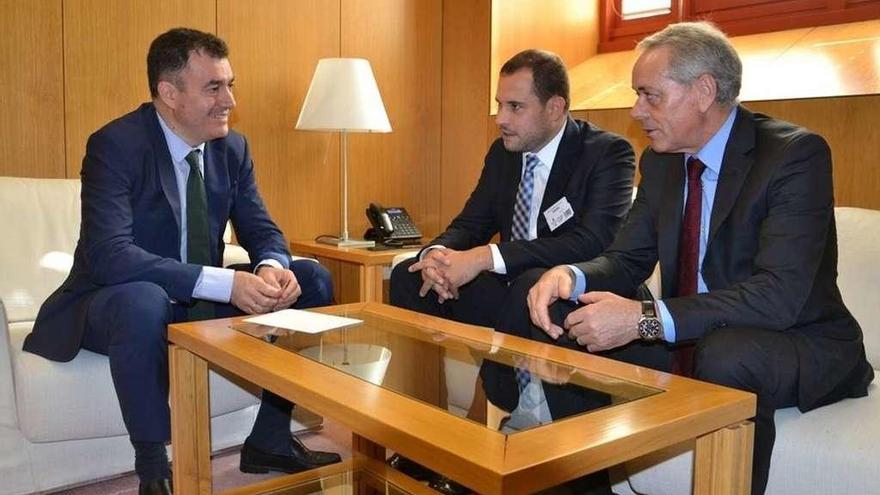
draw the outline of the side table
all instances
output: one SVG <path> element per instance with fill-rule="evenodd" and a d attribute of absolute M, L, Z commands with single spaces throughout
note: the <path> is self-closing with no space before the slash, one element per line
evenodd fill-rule
<path fill-rule="evenodd" d="M 373 251 L 363 248 L 342 248 L 309 240 L 297 240 L 290 243 L 290 248 L 293 254 L 317 257 L 333 274 L 335 297 L 338 304 L 358 302 L 383 302 L 383 269 L 389 266 L 395 256 L 404 253 L 417 251 L 419 247 Z"/>

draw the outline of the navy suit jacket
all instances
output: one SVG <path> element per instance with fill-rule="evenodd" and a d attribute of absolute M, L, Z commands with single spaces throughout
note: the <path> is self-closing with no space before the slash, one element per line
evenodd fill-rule
<path fill-rule="evenodd" d="M 495 141 L 488 152 L 479 182 L 461 212 L 441 235 L 426 245 L 440 244 L 450 249 L 465 250 L 488 243 L 495 234 L 500 234 L 499 250 L 505 262 L 508 277 L 513 278 L 529 268 L 548 267 L 594 257 L 610 244 L 631 203 L 634 168 L 634 155 L 631 145 L 620 136 L 600 129 L 588 123 L 568 118 L 548 180 L 539 212 L 543 212 L 562 198 L 566 197 L 575 214 L 552 232 L 543 214 L 539 214 L 536 239 L 511 241 L 512 220 L 517 192 L 522 173 L 522 153 L 506 151 L 500 138 Z"/>
<path fill-rule="evenodd" d="M 89 137 L 82 169 L 82 213 L 80 237 L 75 251 L 73 267 L 67 279 L 42 305 L 31 334 L 25 339 L 24 350 L 58 361 L 70 361 L 78 352 L 85 328 L 87 311 L 92 297 L 102 287 L 137 281 L 153 282 L 163 288 L 171 298 L 182 304 L 192 304 L 192 293 L 202 266 L 180 262 L 180 213 L 179 194 L 170 154 L 153 105 L 146 102 L 136 110 L 111 122 Z M 212 265 L 221 266 L 224 247 L 222 237 L 227 221 L 232 221 L 238 240 L 253 260 L 275 259 L 285 267 L 289 267 L 290 257 L 283 235 L 269 216 L 256 187 L 253 165 L 245 138 L 231 130 L 228 136 L 207 142 L 204 155 L 205 183 L 208 206 Z"/>
<path fill-rule="evenodd" d="M 651 274 L 658 260 L 661 268 L 662 297 L 674 320 L 677 341 L 693 341 L 716 328 L 727 326 L 761 328 L 788 333 L 797 348 L 799 360 L 799 407 L 804 411 L 850 396 L 864 395 L 874 373 L 866 360 L 861 329 L 843 303 L 837 284 L 837 247 L 833 208 L 832 165 L 829 147 L 823 138 L 803 128 L 740 108 L 725 149 L 711 217 L 707 250 L 700 270 L 710 292 L 686 297 L 676 297 L 678 245 L 681 226 L 685 178 L 683 154 L 659 154 L 647 149 L 639 163 L 642 178 L 632 210 L 610 248 L 598 258 L 576 265 L 586 274 L 588 289 L 628 294 Z"/>

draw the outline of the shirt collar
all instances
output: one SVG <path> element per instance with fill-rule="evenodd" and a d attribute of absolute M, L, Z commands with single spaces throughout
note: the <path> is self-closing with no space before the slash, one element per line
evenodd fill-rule
<path fill-rule="evenodd" d="M 730 112 L 724 123 L 708 142 L 694 155 L 708 168 L 719 175 L 723 159 L 724 153 L 732 128 L 738 110 L 735 106 Z"/>
<path fill-rule="evenodd" d="M 186 157 L 192 150 L 197 149 L 204 153 L 205 142 L 195 147 L 189 145 L 169 127 L 162 117 L 160 113 L 156 111 L 157 116 L 172 158 L 172 163 L 179 163 L 185 160 Z"/>
<path fill-rule="evenodd" d="M 541 162 L 549 168 L 552 168 L 553 163 L 565 129 L 567 125 L 567 119 L 565 119 L 562 126 L 552 139 L 541 149 L 534 153 Z M 525 152 L 523 155 L 525 161 Z"/>

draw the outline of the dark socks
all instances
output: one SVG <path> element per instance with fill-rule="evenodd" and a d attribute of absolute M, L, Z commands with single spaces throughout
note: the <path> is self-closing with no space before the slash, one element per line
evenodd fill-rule
<path fill-rule="evenodd" d="M 262 401 L 253 429 L 247 440 L 249 444 L 261 450 L 277 454 L 285 454 L 289 451 L 290 425 L 291 413 L 294 405 L 289 401 L 264 389 L 262 395 Z"/>
<path fill-rule="evenodd" d="M 168 459 L 164 442 L 144 442 L 132 441 L 135 451 L 135 470 L 141 482 L 146 483 L 152 480 L 170 477 L 170 471 L 168 463 Z"/>

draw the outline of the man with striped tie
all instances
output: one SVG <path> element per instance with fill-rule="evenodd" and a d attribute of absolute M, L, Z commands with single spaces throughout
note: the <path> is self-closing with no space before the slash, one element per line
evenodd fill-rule
<path fill-rule="evenodd" d="M 634 170 L 634 154 L 627 140 L 569 116 L 569 83 L 565 66 L 558 55 L 540 50 L 526 50 L 514 56 L 501 68 L 496 97 L 498 108 L 496 119 L 501 137 L 491 145 L 478 183 L 461 212 L 437 238 L 428 243 L 417 258 L 398 265 L 391 276 L 391 304 L 471 324 L 494 326 L 511 281 L 530 268 L 551 266 L 594 257 L 609 245 L 629 208 Z M 491 242 L 497 234 L 501 241 Z"/>
<path fill-rule="evenodd" d="M 569 115 L 569 84 L 566 68 L 558 55 L 538 50 L 524 50 L 507 61 L 501 68 L 496 97 L 498 108 L 496 119 L 501 137 L 490 146 L 478 184 L 456 219 L 413 260 L 399 264 L 391 274 L 391 304 L 461 322 L 494 327 L 509 295 L 509 285 L 530 268 L 546 268 L 596 256 L 609 245 L 630 207 L 635 156 L 628 141 Z M 480 370 L 488 385 L 486 392 L 493 403 L 503 403 L 508 410 L 529 409 L 522 417 L 531 418 L 534 412 L 547 409 L 539 398 L 518 409 L 512 368 L 487 360 Z M 445 494 L 468 493 L 467 489 L 396 454 L 389 464 L 417 478 L 428 479 L 431 487 Z M 479 407 L 483 391 L 478 380 L 473 403 Z"/>

